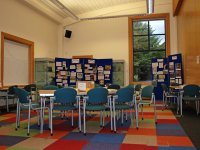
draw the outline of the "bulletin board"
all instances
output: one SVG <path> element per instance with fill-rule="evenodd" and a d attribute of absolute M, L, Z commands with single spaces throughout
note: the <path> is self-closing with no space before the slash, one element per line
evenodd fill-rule
<path fill-rule="evenodd" d="M 79 81 L 93 81 L 96 83 L 101 85 L 110 84 L 112 83 L 112 59 L 100 59 L 80 58 L 75 58 L 71 59 L 65 58 L 55 58 L 55 76 L 56 84 L 62 86 L 76 86 L 76 82 Z"/>

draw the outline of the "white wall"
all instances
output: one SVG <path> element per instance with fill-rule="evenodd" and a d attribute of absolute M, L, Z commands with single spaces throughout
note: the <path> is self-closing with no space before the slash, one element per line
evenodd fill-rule
<path fill-rule="evenodd" d="M 126 66 L 125 68 L 126 84 L 128 84 L 129 71 L 128 60 L 129 56 L 128 55 L 128 18 L 127 17 L 123 18 L 118 18 L 95 20 L 84 21 L 74 24 L 68 26 L 65 28 L 72 31 L 72 35 L 70 39 L 64 39 L 64 53 L 63 51 L 64 57 L 69 57 L 76 55 L 92 55 L 96 58 L 106 58 L 121 59 L 125 60 Z M 177 52 L 177 37 L 176 20 L 172 16 L 172 0 L 156 0 L 155 13 L 171 13 L 170 16 L 170 45 L 172 54 Z M 130 12 L 127 14 L 131 14 L 131 9 Z"/>
<path fill-rule="evenodd" d="M 48 18 L 42 14 L 33 9 L 26 5 L 20 0 L 0 0 L 0 32 L 5 32 L 34 42 L 35 45 L 34 50 L 34 54 L 35 58 L 40 57 L 49 57 L 53 58 L 58 55 L 58 24 Z"/>
<path fill-rule="evenodd" d="M 127 62 L 128 58 L 128 26 L 127 21 L 128 23 L 128 18 L 126 17 L 124 18 L 109 19 L 90 21 L 84 21 L 73 25 L 68 27 L 68 29 L 72 31 L 72 35 L 70 39 L 65 38 L 64 41 L 64 56 L 70 58 L 73 56 L 78 55 L 93 55 L 94 58 L 106 58 L 121 59 L 126 60 L 126 66 L 125 70 L 128 71 L 128 66 Z M 128 77 L 128 74 L 125 75 Z"/>
<path fill-rule="evenodd" d="M 23 4 L 21 0 L 0 0 L 0 31 L 2 32 L 6 32 L 10 34 L 18 36 L 34 42 L 35 44 L 35 57 L 53 57 L 57 56 L 58 46 L 58 24 L 57 24 L 45 16 L 39 13 L 28 6 L 24 4 Z"/>

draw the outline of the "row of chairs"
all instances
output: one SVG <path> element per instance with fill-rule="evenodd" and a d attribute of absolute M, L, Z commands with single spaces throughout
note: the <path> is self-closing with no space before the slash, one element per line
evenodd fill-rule
<path fill-rule="evenodd" d="M 142 114 L 142 120 L 143 118 L 143 105 L 154 104 L 154 111 L 155 123 L 156 121 L 156 116 L 155 97 L 153 93 L 153 86 L 147 86 L 142 89 L 139 101 L 136 101 L 136 97 L 134 93 L 134 89 L 129 87 L 122 88 L 118 90 L 114 96 L 109 96 L 108 89 L 100 87 L 92 89 L 87 92 L 87 96 L 84 96 L 83 101 L 83 107 L 80 108 L 80 96 L 77 96 L 77 91 L 72 88 L 60 88 L 62 89 L 55 88 L 54 99 L 51 99 L 49 107 L 44 107 L 49 110 L 49 127 L 53 136 L 53 110 L 66 111 L 71 111 L 72 117 L 72 127 L 74 124 L 74 120 L 73 118 L 74 110 L 79 110 L 79 113 L 81 108 L 83 112 L 83 131 L 86 135 L 86 125 L 85 121 L 86 115 L 86 111 L 100 111 L 100 126 L 104 126 L 104 111 L 110 111 L 111 116 L 111 130 L 116 131 L 116 112 L 121 112 L 121 121 L 123 124 L 124 112 L 125 110 L 130 109 L 130 115 L 132 119 L 134 118 L 132 114 L 132 109 L 135 109 L 136 126 L 138 129 L 138 110 L 142 109 L 141 110 Z M 43 109 L 40 104 L 42 103 L 36 103 L 32 102 L 28 92 L 23 89 L 15 88 L 15 92 L 18 96 L 17 107 L 16 130 L 20 127 L 20 109 L 27 109 L 29 113 L 28 114 L 28 130 L 27 134 L 30 135 L 30 121 L 31 117 L 30 115 L 31 110 L 36 110 L 39 116 L 38 119 L 38 124 L 42 124 L 44 115 Z M 79 129 L 81 132 L 81 115 L 79 114 Z M 147 101 L 143 98 L 149 98 L 151 101 Z M 126 110 L 126 121 L 128 115 Z M 45 89 L 53 89 L 48 87 Z"/>
<path fill-rule="evenodd" d="M 161 86 L 163 90 L 163 108 L 167 106 L 168 102 L 168 101 L 172 99 L 177 101 L 177 115 L 179 111 L 181 109 L 182 111 L 182 107 L 180 108 L 180 105 L 182 106 L 182 104 L 180 104 L 180 103 L 180 99 L 182 102 L 188 102 L 186 103 L 194 102 L 196 107 L 196 111 L 197 115 L 199 114 L 199 110 L 200 96 L 200 87 L 197 85 L 193 84 L 189 84 L 184 86 L 183 89 L 179 89 L 177 92 L 177 90 L 173 91 L 175 90 L 170 90 L 165 84 L 161 84 Z"/>

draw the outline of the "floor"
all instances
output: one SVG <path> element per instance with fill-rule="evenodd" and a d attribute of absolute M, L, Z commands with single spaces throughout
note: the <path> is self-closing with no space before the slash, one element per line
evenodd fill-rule
<path fill-rule="evenodd" d="M 125 122 L 122 127 L 120 120 L 117 121 L 117 133 L 110 132 L 110 118 L 108 117 L 105 118 L 105 127 L 101 128 L 99 125 L 99 114 L 94 112 L 91 116 L 87 118 L 87 134 L 86 136 L 79 132 L 77 128 L 78 114 L 75 114 L 75 126 L 71 128 L 71 119 L 66 119 L 61 120 L 58 114 L 53 118 L 54 130 L 53 136 L 50 136 L 50 132 L 47 126 L 48 119 L 45 119 L 44 133 L 40 133 L 37 123 L 36 113 L 32 112 L 31 129 L 30 136 L 27 136 L 27 113 L 23 112 L 21 116 L 21 123 L 20 128 L 15 132 L 15 113 L 4 114 L 0 116 L 0 149 L 21 150 L 37 150 L 41 149 L 50 150 L 56 149 L 57 150 L 62 149 L 73 150 L 77 150 L 81 149 L 86 150 L 130 150 L 132 149 L 139 150 L 195 150 L 196 149 L 190 139 L 185 132 L 174 115 L 171 110 L 166 110 L 162 111 L 161 107 L 157 106 L 157 115 L 158 121 L 157 126 L 154 121 L 153 108 L 148 106 L 144 110 L 144 120 L 140 119 L 139 123 L 139 127 L 138 131 L 135 127 L 135 120 L 129 120 Z"/>

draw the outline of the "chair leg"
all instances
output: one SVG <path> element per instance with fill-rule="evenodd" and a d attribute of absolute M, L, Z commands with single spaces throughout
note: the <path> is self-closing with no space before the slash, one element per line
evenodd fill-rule
<path fill-rule="evenodd" d="M 7 112 L 9 112 L 9 107 L 8 104 L 9 106 L 8 102 L 9 98 L 8 100 L 8 94 L 6 97 L 6 104 Z"/>
<path fill-rule="evenodd" d="M 199 101 L 195 101 L 196 109 L 197 117 L 199 113 Z"/>
<path fill-rule="evenodd" d="M 50 108 L 48 108 L 48 117 L 49 125 L 49 129 L 51 129 L 51 119 L 50 121 L 51 117 Z"/>
<path fill-rule="evenodd" d="M 126 110 L 126 123 L 128 119 L 128 114 Z"/>
<path fill-rule="evenodd" d="M 110 105 L 110 115 L 111 127 L 111 131 L 113 131 L 113 119 L 112 108 L 112 104 L 111 100 L 109 101 Z"/>
<path fill-rule="evenodd" d="M 50 111 L 49 109 L 50 113 L 50 117 L 49 115 L 50 119 L 50 124 L 51 136 L 53 135 L 53 119 L 52 121 L 53 115 L 53 105 L 54 104 L 50 103 Z"/>
<path fill-rule="evenodd" d="M 180 104 L 178 98 L 179 97 L 176 97 L 177 105 L 177 113 L 178 115 Z"/>
<path fill-rule="evenodd" d="M 115 103 L 113 101 L 113 118 L 114 122 L 113 120 L 114 131 L 116 134 L 116 114 L 115 107 Z"/>
<path fill-rule="evenodd" d="M 157 120 L 156 109 L 155 96 L 153 96 L 154 109 L 154 116 L 155 122 L 157 125 Z"/>
<path fill-rule="evenodd" d="M 136 125 L 137 130 L 139 128 L 138 121 L 138 115 L 139 105 L 138 107 L 137 103 L 136 101 L 135 108 L 135 113 Z"/>
<path fill-rule="evenodd" d="M 19 106 L 18 111 L 18 129 L 20 126 L 20 120 L 21 114 L 20 116 L 21 112 L 21 108 L 19 103 L 18 108 Z"/>
<path fill-rule="evenodd" d="M 29 103 L 28 117 L 28 130 L 27 134 L 29 137 L 30 133 L 30 115 L 31 111 L 30 107 L 31 107 Z"/>
<path fill-rule="evenodd" d="M 19 111 L 19 105 L 17 101 L 17 105 L 16 116 L 16 126 L 15 130 L 19 129 L 18 128 L 18 123 Z"/>
<path fill-rule="evenodd" d="M 78 105 L 79 109 L 78 107 L 79 115 L 79 132 L 81 132 L 81 111 L 80 104 L 80 100 L 78 101 Z"/>
<path fill-rule="evenodd" d="M 162 112 L 164 110 L 165 106 L 165 100 L 164 91 L 163 94 L 163 103 Z"/>
<path fill-rule="evenodd" d="M 83 107 L 84 107 L 83 110 L 83 121 L 84 127 L 83 125 L 84 130 L 83 128 L 84 132 L 84 135 L 86 135 L 86 117 L 85 119 L 86 115 L 85 112 L 86 114 L 85 110 L 85 106 L 86 104 L 84 102 Z"/>
<path fill-rule="evenodd" d="M 71 117 L 72 121 L 72 128 L 74 125 L 74 114 L 72 109 L 72 115 L 71 113 L 72 117 L 71 115 L 72 119 Z"/>

